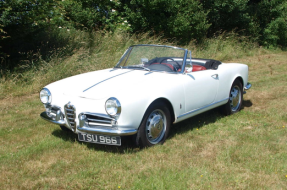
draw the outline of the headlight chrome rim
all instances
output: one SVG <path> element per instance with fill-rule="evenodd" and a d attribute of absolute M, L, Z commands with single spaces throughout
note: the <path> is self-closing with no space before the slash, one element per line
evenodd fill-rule
<path fill-rule="evenodd" d="M 112 117 L 118 117 L 120 115 L 121 111 L 121 105 L 119 101 L 119 100 L 114 97 L 112 97 L 108 99 L 105 103 L 105 107 L 106 113 Z M 116 111 L 111 112 L 111 110 L 108 110 L 111 108 L 107 108 L 107 104 L 109 103 L 114 103 L 116 110 Z"/>
<path fill-rule="evenodd" d="M 43 104 L 47 104 L 51 103 L 52 99 L 52 97 L 51 93 L 47 88 L 43 88 L 40 92 L 40 99 Z"/>

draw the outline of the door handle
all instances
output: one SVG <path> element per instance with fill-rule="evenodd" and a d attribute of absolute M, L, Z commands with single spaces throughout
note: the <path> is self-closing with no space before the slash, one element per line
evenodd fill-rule
<path fill-rule="evenodd" d="M 218 79 L 218 74 L 215 74 L 210 76 L 213 77 L 211 78 Z"/>

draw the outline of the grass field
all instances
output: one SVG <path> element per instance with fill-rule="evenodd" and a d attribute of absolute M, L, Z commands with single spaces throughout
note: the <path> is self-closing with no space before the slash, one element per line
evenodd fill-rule
<path fill-rule="evenodd" d="M 115 147 L 78 142 L 75 134 L 62 131 L 59 127 L 40 119 L 39 115 L 44 109 L 35 90 L 47 80 L 45 75 L 42 80 L 36 77 L 32 87 L 22 85 L 23 91 L 15 90 L 17 83 L 1 85 L 6 93 L 1 95 L 0 106 L 0 189 L 287 189 L 287 74 L 287 52 L 280 52 L 231 59 L 225 58 L 231 62 L 241 62 L 249 65 L 249 81 L 253 86 L 244 97 L 244 108 L 238 113 L 231 116 L 223 116 L 215 109 L 184 121 L 173 126 L 169 137 L 164 145 L 141 150 L 133 146 L 129 138 L 124 139 L 122 147 Z M 10 86 L 13 93 L 8 94 Z"/>

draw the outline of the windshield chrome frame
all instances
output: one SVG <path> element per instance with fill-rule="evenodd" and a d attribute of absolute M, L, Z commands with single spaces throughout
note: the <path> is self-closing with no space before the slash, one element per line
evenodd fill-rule
<path fill-rule="evenodd" d="M 183 74 L 185 70 L 187 56 L 188 54 L 188 49 L 181 48 L 179 47 L 163 45 L 147 44 L 139 44 L 137 45 L 133 45 L 128 48 L 124 53 L 114 68 L 120 68 L 122 67 L 117 67 L 128 53 L 130 53 L 130 51 L 134 48 L 132 47 L 141 46 L 147 46 L 160 47 L 164 47 L 176 49 L 184 50 L 184 52 L 183 63 L 182 68 L 180 72 L 169 72 L 163 71 L 167 73 L 178 74 Z M 155 71 L 159 72 L 157 70 L 153 70 Z M 151 72 L 152 72 L 152 71 L 148 71 Z"/>

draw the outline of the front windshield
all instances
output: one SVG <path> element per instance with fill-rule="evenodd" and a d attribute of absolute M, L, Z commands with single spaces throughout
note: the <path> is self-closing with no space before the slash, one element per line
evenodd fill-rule
<path fill-rule="evenodd" d="M 140 69 L 156 71 L 175 72 L 180 72 L 182 68 L 185 52 L 186 50 L 180 48 L 176 48 L 164 46 L 148 45 L 140 45 L 136 46 L 131 46 L 116 66 L 116 68 Z"/>

